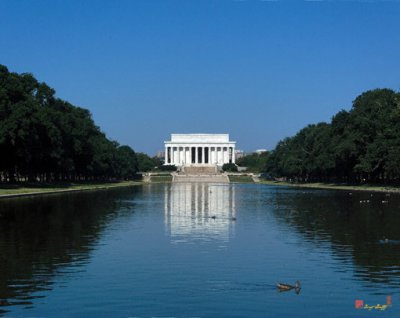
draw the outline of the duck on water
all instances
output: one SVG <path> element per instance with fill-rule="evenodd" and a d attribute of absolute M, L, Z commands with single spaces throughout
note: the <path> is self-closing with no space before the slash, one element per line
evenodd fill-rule
<path fill-rule="evenodd" d="M 301 286 L 299 281 L 296 281 L 294 285 L 283 283 L 279 283 L 279 281 L 276 285 L 277 288 L 280 292 L 287 291 L 294 289 L 297 294 L 300 292 Z"/>

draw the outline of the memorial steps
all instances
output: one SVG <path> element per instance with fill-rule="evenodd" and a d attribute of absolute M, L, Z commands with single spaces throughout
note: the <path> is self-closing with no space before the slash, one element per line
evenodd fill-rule
<path fill-rule="evenodd" d="M 229 183 L 229 179 L 228 176 L 224 175 L 178 175 L 178 174 L 173 176 L 173 183 L 190 183 L 194 182 L 194 183 L 198 182 L 211 183 Z"/>
<path fill-rule="evenodd" d="M 174 173 L 172 182 L 177 183 L 199 182 L 212 183 L 229 183 L 229 179 L 227 175 L 220 174 L 218 171 L 217 166 L 186 166 L 178 173 Z"/>
<path fill-rule="evenodd" d="M 213 175 L 218 174 L 217 168 L 214 164 L 213 166 L 183 166 L 182 168 L 182 172 L 179 174 L 184 174 L 188 175 L 192 174 L 193 175 Z"/>

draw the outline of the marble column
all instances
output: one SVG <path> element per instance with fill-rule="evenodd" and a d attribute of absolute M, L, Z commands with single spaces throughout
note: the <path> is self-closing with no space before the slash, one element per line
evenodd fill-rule
<path fill-rule="evenodd" d="M 190 147 L 185 147 L 185 163 L 186 165 L 190 165 L 191 163 L 190 151 Z"/>
<path fill-rule="evenodd" d="M 223 164 L 227 163 L 227 157 L 226 159 L 227 155 L 226 147 L 223 147 Z"/>
<path fill-rule="evenodd" d="M 179 152 L 181 153 L 180 160 L 180 164 L 184 164 L 185 160 L 184 154 L 185 156 L 184 150 L 185 148 L 184 147 L 180 147 L 181 151 Z"/>

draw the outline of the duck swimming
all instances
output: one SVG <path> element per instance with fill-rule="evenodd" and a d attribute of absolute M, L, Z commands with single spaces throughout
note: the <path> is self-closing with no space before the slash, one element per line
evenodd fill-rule
<path fill-rule="evenodd" d="M 300 282 L 296 280 L 295 285 L 293 285 L 282 283 L 277 283 L 276 285 L 278 290 L 281 291 L 288 291 L 294 289 L 295 289 L 296 293 L 299 293 L 301 288 Z"/>

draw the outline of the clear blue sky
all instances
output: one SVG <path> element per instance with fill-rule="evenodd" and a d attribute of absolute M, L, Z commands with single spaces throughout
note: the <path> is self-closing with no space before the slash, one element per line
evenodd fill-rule
<path fill-rule="evenodd" d="M 221 0 L 141 1 L 125 0 L 112 1 L 0 0 L 0 63 L 5 65 L 12 71 L 33 73 L 35 77 L 56 89 L 58 97 L 90 110 L 95 121 L 109 137 L 151 155 L 163 148 L 163 141 L 169 139 L 170 133 L 229 133 L 240 149 L 273 148 L 280 139 L 292 135 L 307 124 L 328 121 L 341 109 L 350 109 L 352 101 L 359 94 L 368 89 L 387 87 L 398 91 L 400 87 L 400 1 L 227 1 Z"/>

